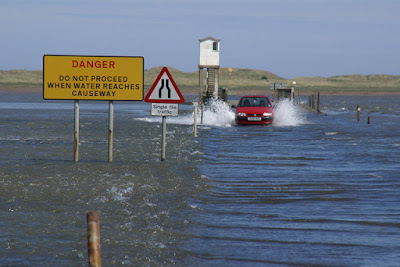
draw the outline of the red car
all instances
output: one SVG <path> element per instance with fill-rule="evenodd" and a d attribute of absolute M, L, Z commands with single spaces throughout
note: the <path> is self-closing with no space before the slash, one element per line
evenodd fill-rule
<path fill-rule="evenodd" d="M 273 107 L 270 100 L 267 96 L 242 96 L 237 106 L 236 111 L 236 124 L 272 124 L 273 120 Z"/>

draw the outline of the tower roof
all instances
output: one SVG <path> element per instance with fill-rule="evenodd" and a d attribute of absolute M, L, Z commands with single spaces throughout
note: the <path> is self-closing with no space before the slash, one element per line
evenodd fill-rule
<path fill-rule="evenodd" d="M 198 40 L 201 42 L 208 40 L 218 41 L 217 42 L 221 41 L 221 39 L 219 39 L 213 37 L 209 36 L 201 39 Z"/>

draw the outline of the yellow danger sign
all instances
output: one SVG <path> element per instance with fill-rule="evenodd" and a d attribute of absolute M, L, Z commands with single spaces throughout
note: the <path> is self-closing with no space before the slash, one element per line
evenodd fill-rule
<path fill-rule="evenodd" d="M 144 65 L 144 61 L 143 57 L 120 57 L 98 56 L 83 56 L 51 55 L 43 55 L 43 99 L 50 99 L 79 100 L 143 100 Z"/>

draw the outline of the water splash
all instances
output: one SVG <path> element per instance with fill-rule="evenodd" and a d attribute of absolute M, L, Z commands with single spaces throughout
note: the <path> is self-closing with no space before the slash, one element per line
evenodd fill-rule
<path fill-rule="evenodd" d="M 219 100 L 211 100 L 208 104 L 204 106 L 203 120 L 203 124 L 201 124 L 201 110 L 199 107 L 197 110 L 197 124 L 200 126 L 206 126 L 229 127 L 235 124 L 235 114 L 226 102 Z M 169 117 L 167 122 L 175 124 L 192 125 L 194 124 L 194 110 L 187 114 L 176 116 L 178 117 Z M 158 117 L 152 117 L 150 118 L 142 118 L 141 120 L 152 122 L 160 122 L 162 118 Z"/>
<path fill-rule="evenodd" d="M 201 124 L 201 109 L 198 107 L 197 116 L 197 122 L 199 126 L 203 126 L 230 127 L 235 125 L 235 113 L 226 102 L 219 100 L 211 100 L 208 104 L 204 106 L 203 120 L 203 124 Z M 293 104 L 292 101 L 286 99 L 277 103 L 276 107 L 274 109 L 274 119 L 273 126 L 281 127 L 292 126 L 298 126 L 305 123 L 305 120 L 299 107 Z M 192 112 L 174 117 L 168 117 L 168 123 L 186 125 L 193 125 L 194 121 L 194 110 Z M 153 117 L 139 118 L 139 120 L 143 120 L 149 122 L 161 122 L 161 117 L 157 116 Z"/>
<path fill-rule="evenodd" d="M 274 120 L 273 125 L 276 126 L 280 127 L 289 126 L 298 126 L 305 123 L 305 120 L 301 114 L 301 112 L 298 106 L 294 105 L 293 102 L 287 99 L 285 99 L 279 102 L 278 102 L 274 110 Z"/>
<path fill-rule="evenodd" d="M 211 100 L 207 106 L 205 106 L 203 117 L 203 125 L 211 126 L 228 127 L 234 125 L 235 121 L 235 112 L 230 108 L 226 102 L 219 100 Z M 199 109 L 198 113 L 198 117 L 199 119 L 201 115 L 201 111 Z M 193 114 L 192 117 L 193 119 Z"/>

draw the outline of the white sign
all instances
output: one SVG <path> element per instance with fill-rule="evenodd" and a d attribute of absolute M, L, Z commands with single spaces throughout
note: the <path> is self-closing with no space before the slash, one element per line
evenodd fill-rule
<path fill-rule="evenodd" d="M 145 102 L 158 103 L 184 103 L 184 98 L 178 88 L 175 82 L 166 67 L 163 68 L 145 98 Z"/>
<path fill-rule="evenodd" d="M 178 104 L 158 103 L 152 103 L 151 115 L 156 116 L 178 116 L 179 108 L 178 109 Z"/>

